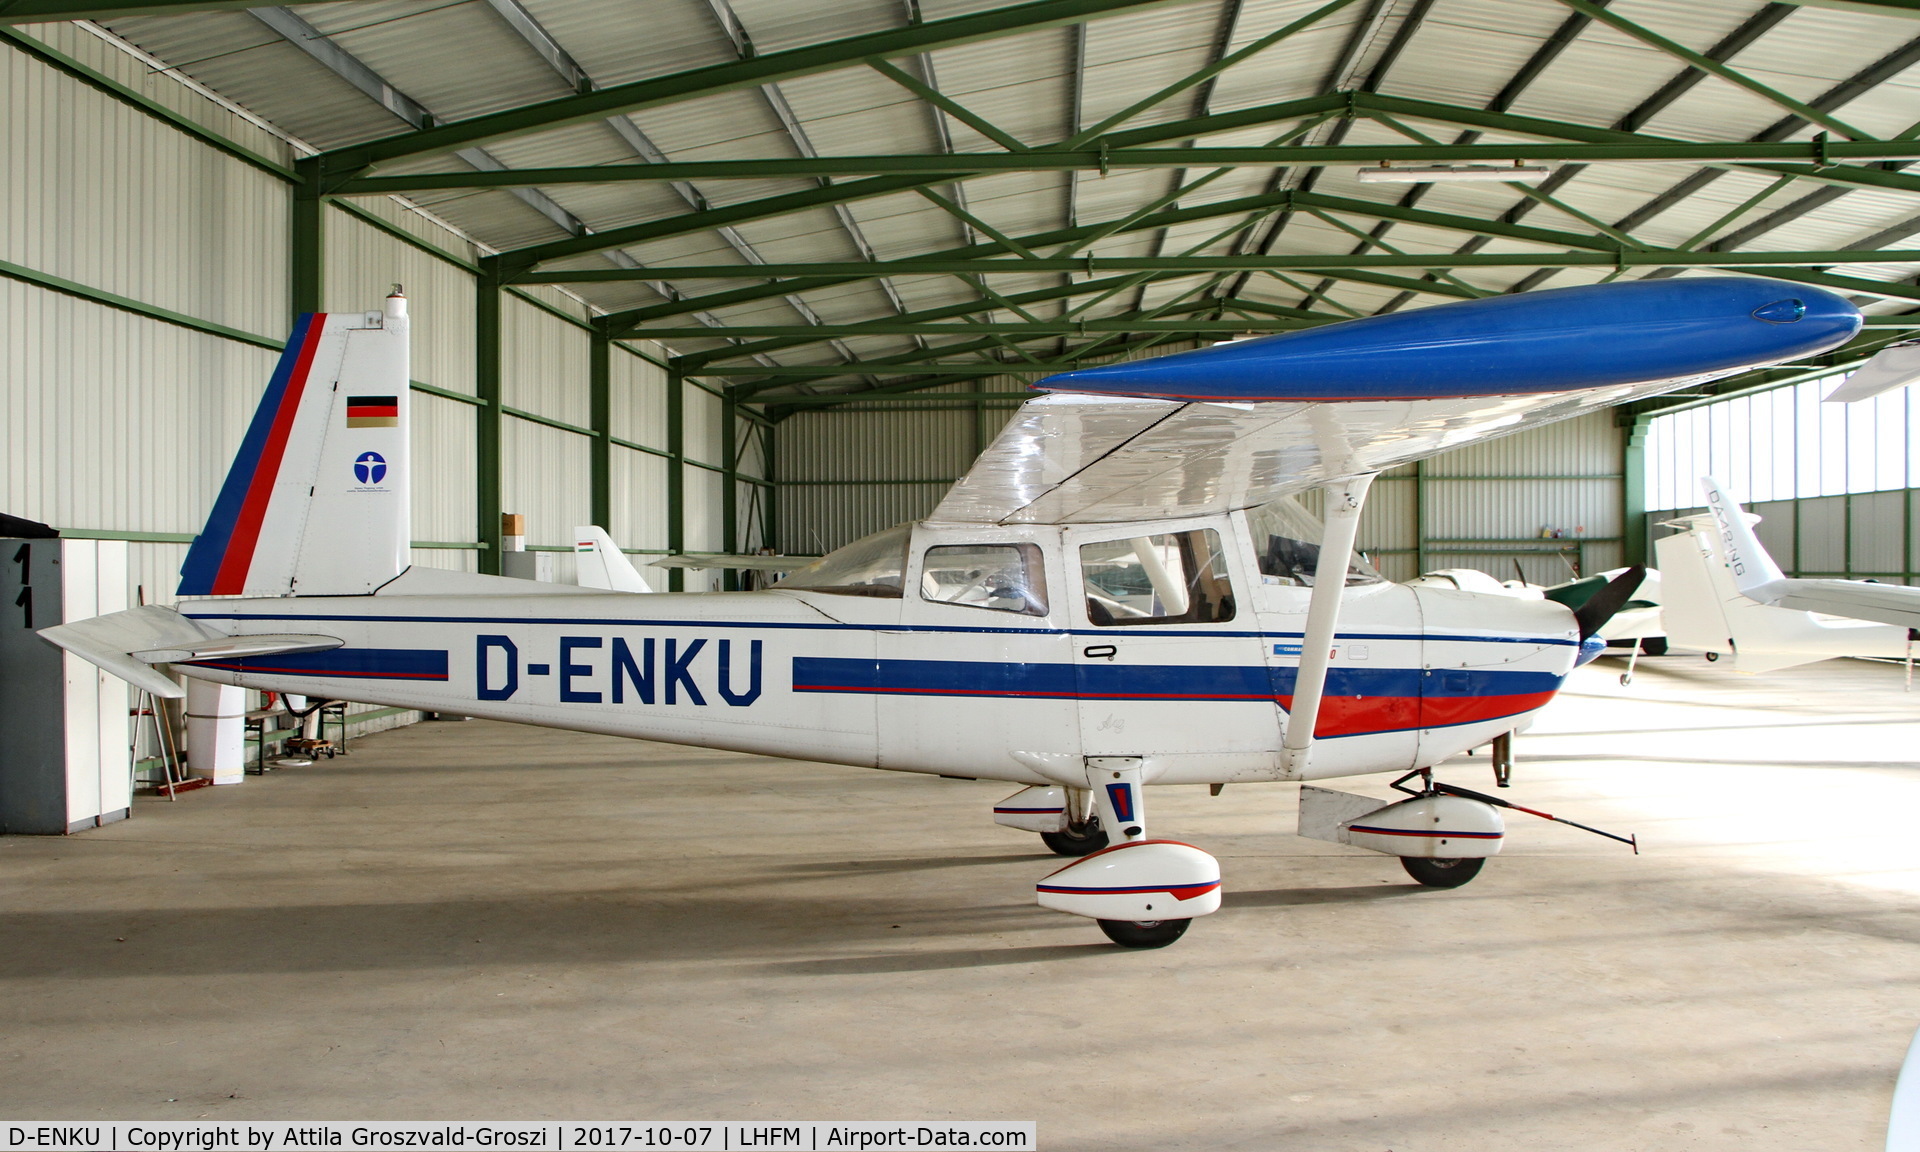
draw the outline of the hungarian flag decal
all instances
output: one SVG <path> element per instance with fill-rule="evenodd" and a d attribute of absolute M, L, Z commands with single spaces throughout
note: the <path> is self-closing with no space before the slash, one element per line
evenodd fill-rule
<path fill-rule="evenodd" d="M 398 424 L 398 398 L 394 396 L 349 396 L 347 400 L 347 428 L 394 427 Z"/>

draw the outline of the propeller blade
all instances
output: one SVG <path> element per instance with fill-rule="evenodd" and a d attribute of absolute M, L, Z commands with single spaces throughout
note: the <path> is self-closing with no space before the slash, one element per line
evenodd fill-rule
<path fill-rule="evenodd" d="M 1603 587 L 1596 591 L 1574 614 L 1582 641 L 1594 635 L 1630 600 L 1645 578 L 1646 570 L 1644 566 L 1636 565 L 1628 568 Z"/>

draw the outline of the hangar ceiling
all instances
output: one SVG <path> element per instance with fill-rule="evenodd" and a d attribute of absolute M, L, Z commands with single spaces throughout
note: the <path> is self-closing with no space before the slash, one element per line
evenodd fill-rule
<path fill-rule="evenodd" d="M 593 305 L 611 337 L 660 341 L 681 373 L 724 383 L 731 399 L 772 413 L 892 396 L 994 376 L 1044 374 L 1096 359 L 1488 295 L 1617 279 L 1744 272 L 1822 285 L 1854 297 L 1872 317 L 1860 340 L 1831 356 L 1720 383 L 1723 393 L 1833 369 L 1920 325 L 1920 0 L 1849 0 L 1823 4 L 1632 0 L 992 0 L 371 0 L 274 8 L 190 0 L 117 5 L 69 0 L 0 0 L 0 22 L 90 19 L 308 145 L 296 166 L 295 304 L 318 302 L 318 204 L 397 195 L 459 227 L 489 250 L 480 263 L 493 284 L 561 284 Z M 1544 167 L 1526 180 L 1361 181 L 1361 169 L 1401 166 Z"/>

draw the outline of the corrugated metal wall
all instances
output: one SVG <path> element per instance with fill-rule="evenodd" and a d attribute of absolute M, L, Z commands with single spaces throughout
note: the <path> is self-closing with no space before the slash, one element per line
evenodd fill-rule
<path fill-rule="evenodd" d="M 668 373 L 657 364 L 615 344 L 609 364 L 612 449 L 611 454 L 612 523 L 606 529 L 623 547 L 655 553 L 665 552 L 669 543 L 668 490 Z M 642 572 L 657 586 L 660 569 Z"/>
<path fill-rule="evenodd" d="M 775 482 L 776 548 L 783 553 L 816 554 L 900 522 L 925 517 L 1016 411 L 1018 401 L 1027 397 L 1024 380 L 995 377 L 918 393 L 925 401 L 849 405 L 821 411 L 798 410 L 775 426 L 772 478 Z M 941 394 L 1003 392 L 1010 394 L 1008 402 L 941 401 Z"/>
<path fill-rule="evenodd" d="M 178 540 L 130 545 L 130 578 L 153 601 L 170 601 L 186 544 L 206 516 L 258 395 L 221 382 L 266 379 L 276 359 L 275 352 L 143 318 L 12 280 L 0 280 L 0 427 L 4 428 L 4 451 L 0 451 L 0 510 L 28 518 L 103 533 L 165 534 Z"/>
<path fill-rule="evenodd" d="M 1599 412 L 1443 454 L 1421 464 L 1425 568 L 1462 567 L 1482 569 L 1505 579 L 1515 576 L 1515 563 L 1531 583 L 1557 583 L 1577 571 L 1586 575 L 1621 565 L 1622 561 L 1622 430 L 1615 427 L 1611 413 Z"/>
<path fill-rule="evenodd" d="M 270 348 L 114 309 L 15 278 L 0 281 L 0 511 L 99 533 L 161 537 L 130 545 L 130 580 L 151 599 L 170 600 L 187 539 L 200 527 L 277 354 Z M 287 280 L 277 254 L 285 248 L 288 198 L 279 178 L 218 151 L 16 51 L 0 50 L 0 255 L 2 261 L 269 340 L 286 328 Z M 262 152 L 282 150 L 272 137 L 169 81 L 154 82 L 137 63 L 68 24 L 39 29 L 56 48 L 83 57 L 139 91 L 164 91 L 180 109 Z"/>
<path fill-rule="evenodd" d="M 132 536 L 133 579 L 153 602 L 170 601 L 187 540 L 199 529 L 271 370 L 289 321 L 289 189 L 283 178 L 192 136 L 20 51 L 0 47 L 0 262 L 0 318 L 1 510 L 50 522 L 75 534 Z M 394 283 L 405 285 L 414 322 L 415 562 L 475 569 L 477 499 L 475 376 L 475 248 L 464 238 L 398 201 L 380 199 L 333 207 L 325 222 L 324 306 L 341 312 L 374 308 Z M 568 547 L 572 526 L 591 520 L 589 316 L 579 301 L 554 288 L 508 295 L 502 306 L 503 507 L 528 515 L 534 545 Z M 667 547 L 668 378 L 657 346 L 637 344 L 612 351 L 612 533 L 623 546 L 659 552 Z M 277 164 L 292 162 L 292 145 L 70 23 L 22 28 L 67 55 Z M 716 472 L 688 464 L 687 546 L 721 548 L 722 486 Z M 720 400 L 688 385 L 686 456 L 718 468 L 725 453 Z M 75 293 L 50 290 L 36 273 L 72 281 Z M 90 293 L 126 298 L 118 308 Z"/>
<path fill-rule="evenodd" d="M 1375 483 L 1360 527 L 1359 545 L 1390 579 L 1401 580 L 1441 567 L 1473 567 L 1510 579 L 1516 563 L 1531 582 L 1563 581 L 1574 568 L 1590 574 L 1622 563 L 1622 434 L 1608 413 L 1597 413 L 1501 439 L 1463 448 L 1382 475 Z M 851 405 L 824 411 L 798 411 L 777 425 L 778 546 L 783 551 L 812 555 L 900 522 L 924 517 L 1015 410 L 1012 406 L 937 401 L 941 391 L 1022 391 L 1021 383 L 1001 379 L 988 386 L 964 385 L 926 392 L 924 403 Z"/>
<path fill-rule="evenodd" d="M 7 48 L 0 68 L 0 198 L 0 260 L 246 332 L 278 337 L 287 324 L 287 280 L 280 264 L 290 207 L 285 184 L 274 175 L 219 152 L 82 82 Z M 89 55 L 115 79 L 145 94 L 171 90 L 197 119 L 253 150 L 284 159 L 282 142 L 168 79 L 146 75 L 146 68 L 70 24 L 31 28 L 64 52 Z"/>

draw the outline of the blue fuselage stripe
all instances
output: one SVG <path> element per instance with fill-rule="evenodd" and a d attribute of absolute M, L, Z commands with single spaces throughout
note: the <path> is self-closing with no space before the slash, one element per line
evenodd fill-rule
<path fill-rule="evenodd" d="M 996 696 L 1202 701 L 1272 700 L 1292 695 L 1296 670 L 1290 667 L 1198 665 L 1122 665 L 794 657 L 794 691 L 916 695 Z M 1562 679 L 1553 673 L 1503 670 L 1428 670 L 1391 668 L 1330 668 L 1325 693 L 1334 697 L 1394 698 L 1514 696 L 1557 691 Z"/>
<path fill-rule="evenodd" d="M 239 673 L 295 675 L 329 678 L 433 680 L 449 680 L 449 653 L 445 650 L 343 648 L 323 652 L 253 656 L 189 662 L 189 666 L 208 667 Z"/>

